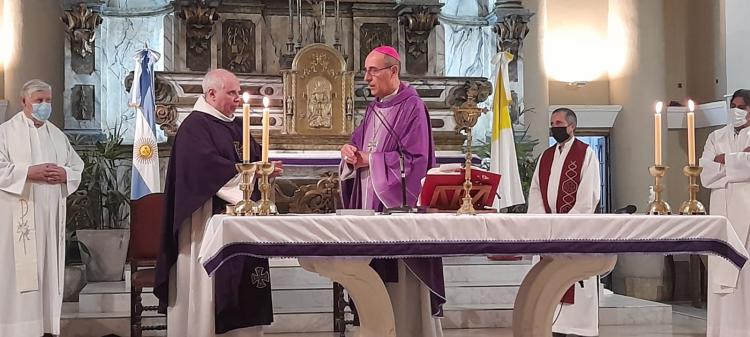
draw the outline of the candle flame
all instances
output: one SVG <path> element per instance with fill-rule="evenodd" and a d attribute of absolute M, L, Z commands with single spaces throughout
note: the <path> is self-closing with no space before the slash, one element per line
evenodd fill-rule
<path fill-rule="evenodd" d="M 693 112 L 695 109 L 695 104 L 693 100 L 692 99 L 688 101 L 688 104 L 689 112 Z"/>
<path fill-rule="evenodd" d="M 658 101 L 655 106 L 655 111 L 658 115 L 659 114 L 662 112 L 663 107 L 663 103 L 662 101 Z"/>
<path fill-rule="evenodd" d="M 263 104 L 265 108 L 269 108 L 268 107 L 270 104 L 270 99 L 268 97 L 264 97 L 263 100 Z"/>
<path fill-rule="evenodd" d="M 243 102 L 247 104 L 249 102 L 250 98 L 250 94 L 248 92 L 244 92 L 242 95 Z"/>

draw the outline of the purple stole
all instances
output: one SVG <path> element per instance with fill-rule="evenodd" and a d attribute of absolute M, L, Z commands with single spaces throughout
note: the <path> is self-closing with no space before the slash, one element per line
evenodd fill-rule
<path fill-rule="evenodd" d="M 555 213 L 567 213 L 572 209 L 576 202 L 578 188 L 581 180 L 581 172 L 588 145 L 577 139 L 575 139 L 563 163 L 558 189 L 556 207 Z M 554 151 L 558 151 L 558 144 L 544 151 L 540 160 L 539 168 L 540 190 L 546 213 L 552 213 L 547 194 L 552 165 L 555 155 Z M 574 294 L 575 286 L 571 286 L 562 297 L 561 303 L 574 304 Z"/>

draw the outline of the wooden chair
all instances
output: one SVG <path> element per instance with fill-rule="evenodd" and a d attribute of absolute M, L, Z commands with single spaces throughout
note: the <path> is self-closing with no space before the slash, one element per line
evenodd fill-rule
<path fill-rule="evenodd" d="M 143 288 L 153 288 L 155 281 L 155 269 L 156 261 L 159 251 L 165 200 L 163 193 L 156 193 L 147 195 L 139 199 L 131 201 L 130 210 L 130 240 L 128 254 L 128 259 L 131 269 L 131 337 L 141 337 L 144 330 L 166 330 L 166 325 L 142 326 L 142 315 L 144 311 L 156 311 L 158 306 L 143 306 L 141 296 Z"/>

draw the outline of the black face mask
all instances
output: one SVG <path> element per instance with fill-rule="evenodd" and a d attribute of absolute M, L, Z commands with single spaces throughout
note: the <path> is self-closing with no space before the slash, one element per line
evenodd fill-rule
<path fill-rule="evenodd" d="M 559 143 L 560 143 L 564 142 L 570 138 L 570 136 L 567 132 L 567 127 L 551 127 L 551 133 L 553 138 Z"/>

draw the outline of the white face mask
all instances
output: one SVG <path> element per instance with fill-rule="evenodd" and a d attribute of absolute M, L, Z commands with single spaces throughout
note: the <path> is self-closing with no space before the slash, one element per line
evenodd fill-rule
<path fill-rule="evenodd" d="M 740 127 L 744 125 L 748 122 L 747 120 L 747 116 L 748 112 L 745 110 L 737 108 L 733 108 L 732 111 L 733 120 L 732 121 L 734 127 Z"/>

